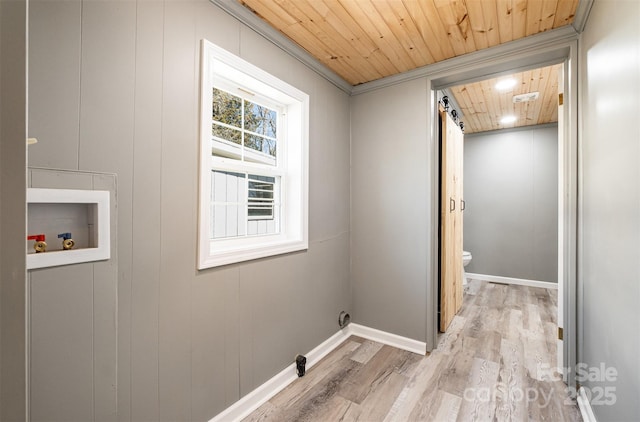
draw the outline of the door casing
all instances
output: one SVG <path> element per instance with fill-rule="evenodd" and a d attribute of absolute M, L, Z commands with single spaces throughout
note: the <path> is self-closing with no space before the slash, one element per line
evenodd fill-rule
<path fill-rule="evenodd" d="M 563 109 L 564 135 L 559 138 L 559 189 L 561 193 L 559 204 L 559 240 L 564 247 L 559 252 L 559 288 L 563 291 L 561 304 L 564 336 L 562 356 L 564 364 L 565 380 L 569 386 L 575 386 L 575 370 L 579 346 L 577 303 L 578 296 L 577 277 L 578 227 L 577 221 L 579 173 L 578 168 L 578 83 L 577 78 L 578 44 L 577 35 L 567 38 L 525 47 L 520 50 L 496 54 L 495 49 L 489 53 L 482 51 L 474 53 L 475 59 L 452 65 L 426 76 L 429 95 L 429 108 L 428 125 L 431 136 L 430 148 L 431 152 L 430 173 L 431 220 L 430 225 L 432 234 L 437 234 L 439 230 L 439 163 L 437 90 L 453 86 L 558 63 L 564 63 L 564 105 Z M 439 281 L 438 236 L 432 235 L 430 240 L 429 255 L 430 272 L 427 281 L 427 330 L 426 335 L 427 351 L 433 350 L 437 346 L 438 324 L 438 285 Z"/>

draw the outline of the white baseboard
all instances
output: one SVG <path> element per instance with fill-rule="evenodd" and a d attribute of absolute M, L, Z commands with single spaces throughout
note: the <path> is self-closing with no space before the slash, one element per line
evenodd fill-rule
<path fill-rule="evenodd" d="M 317 363 L 325 356 L 336 348 L 352 335 L 358 336 L 422 355 L 426 355 L 426 343 L 356 324 L 351 324 L 339 331 L 305 355 L 307 359 L 306 369 L 309 369 Z M 225 422 L 242 420 L 298 378 L 294 362 L 279 373 L 243 397 L 238 401 L 213 418 L 208 422 Z"/>
<path fill-rule="evenodd" d="M 581 415 L 584 422 L 598 422 L 594 414 L 584 387 L 582 387 L 578 390 L 577 401 Z"/>
<path fill-rule="evenodd" d="M 351 334 L 408 351 L 422 355 L 426 355 L 426 343 L 379 330 L 356 324 L 350 324 L 348 327 Z"/>
<path fill-rule="evenodd" d="M 279 373 L 243 397 L 238 401 L 210 420 L 209 422 L 219 422 L 238 421 L 244 418 L 263 404 L 298 378 L 296 368 L 296 364 L 292 363 Z M 306 369 L 309 369 L 348 338 L 350 335 L 348 330 L 341 330 L 305 355 L 307 358 Z"/>
<path fill-rule="evenodd" d="M 507 277 L 488 275 L 472 273 L 466 273 L 466 277 L 469 279 L 474 279 L 505 284 L 511 284 L 550 289 L 557 289 L 558 287 L 557 283 L 550 282 Z"/>

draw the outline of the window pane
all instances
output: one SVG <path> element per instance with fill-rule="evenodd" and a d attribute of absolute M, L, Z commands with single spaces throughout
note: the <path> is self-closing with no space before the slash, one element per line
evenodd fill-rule
<path fill-rule="evenodd" d="M 257 135 L 245 134 L 245 147 L 258 151 L 275 158 L 276 154 L 276 140 L 262 137 Z"/>
<path fill-rule="evenodd" d="M 272 212 L 274 216 L 273 218 L 264 216 L 262 217 L 251 217 L 247 223 L 247 233 L 249 236 L 258 235 L 270 235 L 280 233 L 280 219 L 276 217 L 279 215 L 280 210 L 280 206 L 274 206 Z"/>
<path fill-rule="evenodd" d="M 273 177 L 253 175 L 249 175 L 248 186 L 248 217 L 250 220 L 265 219 L 274 219 L 274 191 L 276 179 Z"/>
<path fill-rule="evenodd" d="M 218 88 L 213 88 L 213 108 L 212 119 L 215 121 L 239 128 L 242 128 L 242 99 Z"/>
<path fill-rule="evenodd" d="M 277 126 L 277 112 L 266 107 L 245 100 L 245 129 L 249 131 L 253 132 L 273 138 L 276 138 Z"/>
<path fill-rule="evenodd" d="M 240 145 L 242 140 L 242 135 L 240 130 L 238 130 L 219 125 L 220 124 L 212 123 L 212 135 L 227 141 Z"/>
<path fill-rule="evenodd" d="M 246 175 L 244 174 L 220 171 L 211 171 L 211 184 L 212 188 L 211 195 L 211 229 L 210 238 L 215 239 L 246 236 L 246 216 L 245 212 L 246 196 Z"/>

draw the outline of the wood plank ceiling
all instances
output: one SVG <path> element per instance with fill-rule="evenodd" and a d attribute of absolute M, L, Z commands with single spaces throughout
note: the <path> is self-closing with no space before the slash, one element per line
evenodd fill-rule
<path fill-rule="evenodd" d="M 580 0 L 236 0 L 301 47 L 318 60 L 353 86 L 401 73 L 451 58 L 572 24 Z M 454 95 L 461 96 L 459 103 L 465 116 L 471 117 L 465 129 L 468 133 L 496 129 L 497 116 L 511 110 L 495 111 L 496 104 L 503 106 L 511 104 L 504 95 L 495 99 L 487 97 L 491 91 L 486 84 L 458 90 Z M 520 76 L 522 90 L 527 85 L 548 87 L 554 98 L 558 90 L 550 83 L 550 73 L 530 73 Z M 552 114 L 551 110 L 534 113 L 535 106 L 528 104 L 520 112 L 530 124 L 547 122 L 540 115 Z M 548 104 L 551 93 L 541 91 L 538 104 Z M 475 103 L 481 108 L 476 110 L 472 108 Z M 513 126 L 524 125 L 520 121 Z"/>
<path fill-rule="evenodd" d="M 458 106 L 464 123 L 465 133 L 472 133 L 557 122 L 558 118 L 558 77 L 563 65 L 560 64 L 518 73 L 509 76 L 501 77 L 449 88 L 449 90 Z M 513 103 L 513 96 L 537 92 L 539 96 L 535 101 Z M 499 90 L 497 84 L 508 80 L 513 80 L 513 86 Z M 502 123 L 500 119 L 510 115 L 516 118 L 515 122 Z"/>

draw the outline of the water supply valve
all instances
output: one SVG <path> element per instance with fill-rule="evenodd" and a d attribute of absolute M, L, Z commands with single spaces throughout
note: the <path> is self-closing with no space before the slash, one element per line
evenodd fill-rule
<path fill-rule="evenodd" d="M 72 237 L 71 233 L 66 232 L 68 233 L 62 233 L 57 236 L 58 238 L 62 238 L 63 239 L 62 244 L 63 250 L 69 250 L 73 248 L 75 244 L 75 242 L 72 238 Z"/>
<path fill-rule="evenodd" d="M 46 252 L 47 244 L 45 240 L 45 235 L 43 234 L 38 234 L 36 235 L 31 235 L 26 238 L 29 240 L 33 240 L 35 241 L 34 246 L 33 246 L 36 253 L 39 253 Z"/>

